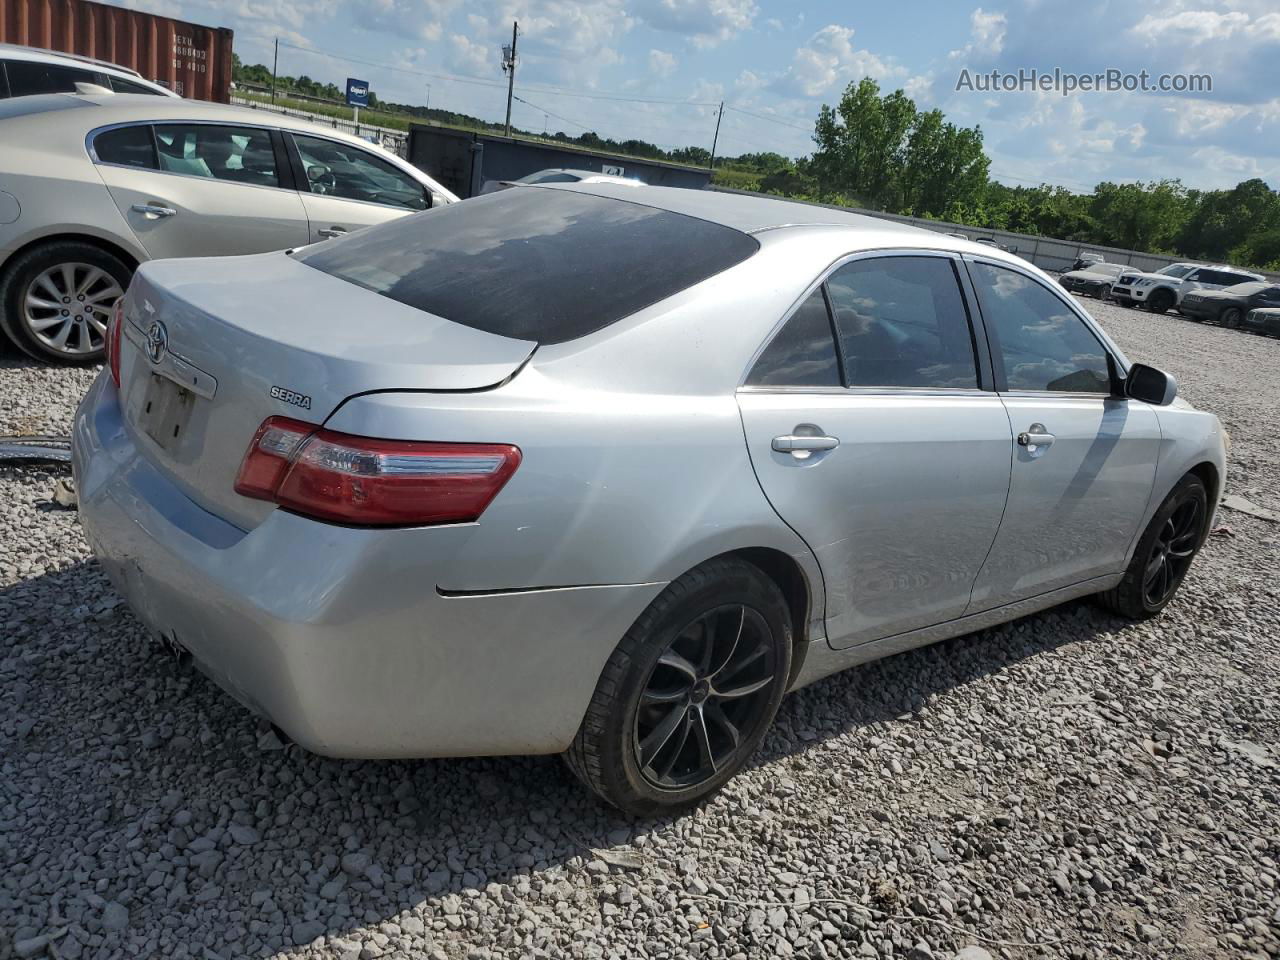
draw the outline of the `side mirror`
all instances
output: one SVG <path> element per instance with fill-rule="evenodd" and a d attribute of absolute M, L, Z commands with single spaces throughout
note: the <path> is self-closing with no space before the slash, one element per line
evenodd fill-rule
<path fill-rule="evenodd" d="M 1133 364 L 1124 383 L 1124 395 L 1130 398 L 1155 405 L 1162 406 L 1170 405 L 1177 395 L 1177 383 L 1173 376 L 1153 367 L 1142 364 Z"/>
<path fill-rule="evenodd" d="M 323 165 L 316 165 L 307 166 L 307 175 L 309 180 L 313 182 L 323 179 L 329 172 L 329 168 Z"/>

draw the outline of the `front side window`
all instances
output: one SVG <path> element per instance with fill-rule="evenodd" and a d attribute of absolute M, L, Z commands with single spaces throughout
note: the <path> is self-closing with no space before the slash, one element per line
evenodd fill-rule
<path fill-rule="evenodd" d="M 1003 369 L 1007 389 L 1013 391 L 1042 391 L 1109 394 L 1112 388 L 1106 350 L 1086 325 L 1065 303 L 1036 281 L 1016 271 L 984 263 L 971 263 L 970 268 L 993 351 L 996 366 Z"/>
<path fill-rule="evenodd" d="M 160 170 L 169 172 L 259 186 L 280 186 L 269 131 L 257 128 L 199 124 L 161 124 L 154 127 Z"/>
<path fill-rule="evenodd" d="M 299 153 L 311 193 L 418 210 L 426 209 L 429 204 L 423 185 L 392 164 L 365 151 L 350 145 L 294 133 L 293 137 Z"/>
<path fill-rule="evenodd" d="M 830 317 L 822 288 L 818 287 L 800 306 L 761 354 L 747 379 L 747 384 L 754 386 L 788 386 L 841 387 L 840 375 Z"/>
<path fill-rule="evenodd" d="M 93 141 L 94 152 L 100 162 L 149 169 L 157 169 L 157 159 L 150 127 L 146 125 L 135 125 L 108 130 L 98 134 Z"/>
<path fill-rule="evenodd" d="M 829 278 L 827 284 L 848 385 L 932 388 L 976 388 L 978 384 L 975 356 L 968 317 L 953 264 L 949 257 L 901 256 L 858 260 L 839 268 Z"/>

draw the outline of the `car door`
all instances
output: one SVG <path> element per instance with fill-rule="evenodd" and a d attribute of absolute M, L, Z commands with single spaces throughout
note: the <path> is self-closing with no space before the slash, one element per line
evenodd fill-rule
<path fill-rule="evenodd" d="M 986 381 L 985 348 L 974 338 L 955 258 L 913 251 L 856 257 L 836 267 L 802 301 L 759 355 L 738 395 L 749 450 L 759 482 L 778 515 L 804 539 L 819 560 L 825 584 L 827 636 L 834 647 L 846 647 L 959 617 L 968 604 L 971 587 L 997 532 L 1008 488 L 1012 439 L 1005 409 Z"/>
<path fill-rule="evenodd" d="M 294 132 L 285 135 L 291 137 L 303 204 L 308 216 L 310 242 L 316 242 L 428 208 L 433 201 L 430 191 L 406 172 L 371 152 L 341 141 Z"/>
<path fill-rule="evenodd" d="M 970 613 L 1035 596 L 1123 570 L 1152 491 L 1162 435 L 1154 410 L 1146 404 L 1117 396 L 1114 383 L 1118 360 L 1074 306 L 1033 275 L 1010 266 L 973 258 L 968 263 L 989 343 L 997 388 L 1009 415 L 1015 439 L 1008 501 L 996 540 L 974 586 Z"/>
<path fill-rule="evenodd" d="M 122 215 L 151 258 L 249 254 L 303 245 L 307 242 L 307 217 L 277 137 L 264 127 L 193 122 L 175 122 L 107 128 L 91 133 L 91 151 L 97 169 Z"/>

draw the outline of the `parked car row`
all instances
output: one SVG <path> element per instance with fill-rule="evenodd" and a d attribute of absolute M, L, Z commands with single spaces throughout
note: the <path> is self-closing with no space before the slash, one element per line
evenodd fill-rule
<path fill-rule="evenodd" d="M 1261 275 L 1223 265 L 1204 266 L 1192 263 L 1173 264 L 1152 273 L 1140 273 L 1127 266 L 1094 260 L 1060 275 L 1059 283 L 1070 292 L 1102 299 L 1113 299 L 1124 306 L 1146 305 L 1151 312 L 1162 313 L 1173 308 L 1186 318 L 1197 322 L 1212 321 L 1231 328 L 1244 328 L 1275 335 L 1280 333 L 1280 284 L 1265 280 Z"/>
<path fill-rule="evenodd" d="M 309 122 L 275 114 L 181 98 L 113 93 L 100 89 L 95 92 L 59 93 L 0 100 L 0 132 L 6 148 L 0 152 L 0 327 L 15 344 L 35 359 L 92 362 L 102 358 L 108 315 L 139 264 L 152 259 L 246 254 L 303 246 L 414 212 L 455 202 L 459 198 L 416 167 L 367 141 Z"/>

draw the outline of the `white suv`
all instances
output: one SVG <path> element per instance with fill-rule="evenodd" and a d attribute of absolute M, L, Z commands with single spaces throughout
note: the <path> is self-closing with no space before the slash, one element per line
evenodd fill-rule
<path fill-rule="evenodd" d="M 1240 283 L 1264 280 L 1261 275 L 1224 265 L 1203 265 L 1192 263 L 1175 263 L 1153 273 L 1126 271 L 1112 287 L 1112 297 L 1123 306 L 1133 306 L 1144 303 L 1152 312 L 1163 313 L 1179 304 L 1187 291 L 1198 289 L 1220 289 Z"/>
<path fill-rule="evenodd" d="M 116 93 L 139 94 L 178 97 L 173 91 L 143 78 L 136 71 L 105 61 L 38 48 L 0 43 L 0 99 L 51 93 L 75 93 L 79 83 L 93 84 Z"/>

